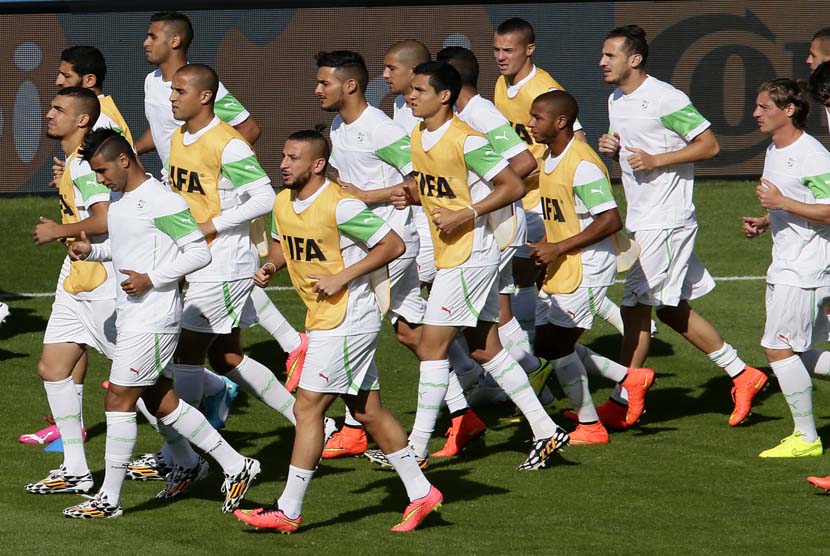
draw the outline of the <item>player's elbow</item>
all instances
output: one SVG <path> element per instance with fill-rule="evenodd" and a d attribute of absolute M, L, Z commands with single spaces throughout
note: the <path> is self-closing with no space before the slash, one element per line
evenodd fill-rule
<path fill-rule="evenodd" d="M 710 135 L 712 136 L 706 141 L 705 145 L 704 160 L 708 160 L 717 157 L 720 152 L 720 147 L 719 143 L 717 139 L 714 135 Z"/>
<path fill-rule="evenodd" d="M 539 167 L 537 161 L 529 151 L 524 151 L 524 152 L 516 156 L 510 160 L 510 167 L 519 178 L 523 180 Z"/>

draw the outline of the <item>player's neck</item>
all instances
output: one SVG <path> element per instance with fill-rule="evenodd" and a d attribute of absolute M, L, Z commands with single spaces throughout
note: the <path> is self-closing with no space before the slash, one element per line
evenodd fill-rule
<path fill-rule="evenodd" d="M 789 125 L 784 128 L 777 130 L 771 135 L 771 139 L 777 149 L 782 149 L 791 145 L 795 142 L 802 136 L 804 132 L 792 125 Z"/>
<path fill-rule="evenodd" d="M 185 124 L 185 128 L 188 133 L 194 134 L 201 130 L 212 122 L 215 116 L 213 110 L 204 110 L 189 120 Z"/>
<path fill-rule="evenodd" d="M 564 130 L 548 144 L 552 157 L 557 157 L 563 153 L 574 136 L 573 129 L 569 130 Z"/>
<path fill-rule="evenodd" d="M 308 182 L 297 191 L 297 200 L 304 200 L 314 195 L 326 182 L 326 176 L 316 175 L 311 176 Z"/>
<path fill-rule="evenodd" d="M 163 81 L 172 81 L 172 78 L 176 71 L 188 64 L 187 63 L 186 54 L 179 54 L 174 51 L 167 60 L 159 64 L 158 66 L 161 71 Z"/>
<path fill-rule="evenodd" d="M 476 88 L 465 84 L 462 88 L 455 105 L 458 112 L 462 112 L 472 98 L 476 96 L 477 92 Z"/>
<path fill-rule="evenodd" d="M 647 79 L 648 75 L 645 71 L 633 70 L 626 79 L 618 85 L 622 92 L 627 95 L 638 89 L 644 82 Z"/>
<path fill-rule="evenodd" d="M 522 66 L 517 73 L 511 76 L 505 76 L 508 84 L 512 86 L 525 78 L 530 74 L 534 67 L 534 65 L 531 58 L 527 58 L 525 62 Z"/>
<path fill-rule="evenodd" d="M 77 150 L 83 142 L 87 134 L 87 130 L 83 128 L 79 128 L 73 133 L 63 137 L 60 141 L 62 149 L 66 157 L 68 156 Z"/>
<path fill-rule="evenodd" d="M 452 119 L 453 115 L 452 109 L 448 106 L 442 105 L 441 110 L 430 116 L 424 117 L 424 122 L 425 126 L 428 131 L 435 131 L 445 124 L 448 121 Z"/>
<path fill-rule="evenodd" d="M 368 106 L 368 102 L 363 97 L 354 101 L 345 103 L 343 107 L 338 112 L 342 119 L 347 125 L 352 123 L 358 119 L 361 116 Z"/>
<path fill-rule="evenodd" d="M 124 189 L 124 192 L 129 192 L 133 191 L 147 181 L 148 177 L 140 163 L 137 161 L 131 164 L 127 179 L 127 182 Z"/>
<path fill-rule="evenodd" d="M 103 94 L 103 92 L 101 88 L 99 87 L 91 87 L 90 90 L 98 97 L 102 96 Z"/>

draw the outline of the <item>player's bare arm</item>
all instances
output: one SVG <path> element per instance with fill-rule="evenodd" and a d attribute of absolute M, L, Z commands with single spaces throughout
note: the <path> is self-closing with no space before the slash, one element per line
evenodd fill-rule
<path fill-rule="evenodd" d="M 278 241 L 272 241 L 269 248 L 268 260 L 258 269 L 253 278 L 256 285 L 263 288 L 267 287 L 271 277 L 286 266 L 284 254 Z"/>
<path fill-rule="evenodd" d="M 769 210 L 784 210 L 798 216 L 819 224 L 830 225 L 830 205 L 826 204 L 807 204 L 785 196 L 780 191 L 776 185 L 766 179 L 762 178 L 761 181 L 762 185 L 756 186 L 756 194 L 762 207 Z"/>
<path fill-rule="evenodd" d="M 619 160 L 620 141 L 620 137 L 618 133 L 614 132 L 613 134 L 604 134 L 599 138 L 598 147 L 599 152 L 615 160 Z"/>
<path fill-rule="evenodd" d="M 250 145 L 254 145 L 261 135 L 261 129 L 258 123 L 252 115 L 245 120 L 234 127 L 243 137 Z"/>
<path fill-rule="evenodd" d="M 79 237 L 82 231 L 90 236 L 102 234 L 107 232 L 107 214 L 109 202 L 100 202 L 90 206 L 90 216 L 76 223 L 66 224 L 61 224 L 44 217 L 40 217 L 40 223 L 36 225 L 33 234 L 34 242 L 39 245 L 74 237 Z"/>
<path fill-rule="evenodd" d="M 142 135 L 135 143 L 135 147 L 136 151 L 139 155 L 147 153 L 155 150 L 155 147 L 152 135 L 149 128 Z"/>
<path fill-rule="evenodd" d="M 531 152 L 526 150 L 509 159 L 510 168 L 514 171 L 519 178 L 523 180 L 533 173 L 538 171 L 538 162 Z"/>
<path fill-rule="evenodd" d="M 529 256 L 538 264 L 543 265 L 551 264 L 566 253 L 577 252 L 612 235 L 622 229 L 622 220 L 617 209 L 613 208 L 601 213 L 581 232 L 563 241 L 554 243 L 543 241 L 528 244 L 534 247 Z"/>
<path fill-rule="evenodd" d="M 420 196 L 414 180 L 409 180 L 396 187 L 395 189 L 390 195 L 390 201 L 396 209 L 402 210 L 411 205 L 421 205 Z"/>
<path fill-rule="evenodd" d="M 719 152 L 720 148 L 717 139 L 712 131 L 708 129 L 696 137 L 684 147 L 674 152 L 655 154 L 648 153 L 641 149 L 633 147 L 627 147 L 632 154 L 628 157 L 628 161 L 634 171 L 649 171 L 657 168 L 697 162 L 714 158 Z"/>

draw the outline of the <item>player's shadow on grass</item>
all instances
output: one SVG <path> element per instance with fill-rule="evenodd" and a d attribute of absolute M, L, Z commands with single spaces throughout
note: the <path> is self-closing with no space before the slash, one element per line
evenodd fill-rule
<path fill-rule="evenodd" d="M 614 361 L 618 361 L 621 348 L 621 344 L 622 336 L 618 334 L 610 334 L 594 338 L 589 344 L 584 344 L 585 346 L 599 354 L 609 358 Z M 668 356 L 674 355 L 674 348 L 672 344 L 663 340 L 658 336 L 653 336 L 651 340 L 649 351 L 649 357 Z"/>
<path fill-rule="evenodd" d="M 0 328 L 0 340 L 6 340 L 21 334 L 36 332 L 44 332 L 47 321 L 36 313 L 33 309 L 15 307 L 10 313 L 7 319 Z"/>
<path fill-rule="evenodd" d="M 724 374 L 719 374 L 709 379 L 702 387 L 704 392 L 697 399 L 697 414 L 705 414 L 710 413 L 721 414 L 728 418 L 734 407 L 730 392 L 733 385 L 732 380 Z M 752 405 L 753 410 L 746 423 L 756 423 L 781 420 L 779 417 L 771 417 L 759 414 L 758 410 L 768 398 L 780 392 L 777 382 L 774 380 L 774 376 L 769 368 L 759 368 L 768 375 L 770 379 L 764 389 L 754 397 Z"/>
<path fill-rule="evenodd" d="M 280 381 L 284 383 L 286 378 L 285 365 L 287 356 L 275 340 L 269 339 L 268 341 L 260 342 L 246 346 L 244 351 L 250 357 L 269 368 Z"/>

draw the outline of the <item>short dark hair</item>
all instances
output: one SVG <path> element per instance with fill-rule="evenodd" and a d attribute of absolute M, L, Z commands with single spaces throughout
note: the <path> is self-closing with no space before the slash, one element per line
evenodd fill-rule
<path fill-rule="evenodd" d="M 475 55 L 471 50 L 460 46 L 447 46 L 436 54 L 436 61 L 448 63 L 457 70 L 461 78 L 463 85 L 471 86 L 477 88 L 479 73 L 479 64 Z"/>
<path fill-rule="evenodd" d="M 830 98 L 830 61 L 819 64 L 809 77 L 809 89 L 814 99 L 823 104 Z"/>
<path fill-rule="evenodd" d="M 413 68 L 419 64 L 427 62 L 431 60 L 429 49 L 421 42 L 414 39 L 407 39 L 396 42 L 388 48 L 387 54 L 395 54 L 400 62 Z"/>
<path fill-rule="evenodd" d="M 535 44 L 535 33 L 533 27 L 529 22 L 521 18 L 515 17 L 506 20 L 499 25 L 496 30 L 496 34 L 501 35 L 505 35 L 515 33 L 521 34 L 526 45 Z"/>
<path fill-rule="evenodd" d="M 97 121 L 100 115 L 100 103 L 95 93 L 86 88 L 77 86 L 65 87 L 59 90 L 56 96 L 64 96 L 73 98 L 79 104 L 79 113 L 89 115 L 89 120 L 88 127 L 91 129 Z"/>
<path fill-rule="evenodd" d="M 361 92 L 365 93 L 369 79 L 368 69 L 362 56 L 357 52 L 345 50 L 335 50 L 337 51 L 326 52 L 322 51 L 317 53 L 315 60 L 318 68 L 323 67 L 329 67 L 334 68 L 335 72 L 346 77 L 348 79 L 355 79 Z"/>
<path fill-rule="evenodd" d="M 445 62 L 432 61 L 420 64 L 414 69 L 414 75 L 425 75 L 429 76 L 429 85 L 438 93 L 447 90 L 451 92 L 449 106 L 454 105 L 460 93 L 462 86 L 462 80 L 457 70 L 452 66 Z"/>
<path fill-rule="evenodd" d="M 579 110 L 577 100 L 569 93 L 562 90 L 551 90 L 539 95 L 533 100 L 533 104 L 540 103 L 544 105 L 546 112 L 552 115 L 563 115 L 567 117 L 568 126 L 572 128 L 577 119 Z"/>
<path fill-rule="evenodd" d="M 815 32 L 811 40 L 825 40 L 830 39 L 830 27 L 824 27 Z"/>
<path fill-rule="evenodd" d="M 105 59 L 101 52 L 96 48 L 92 46 L 76 45 L 63 50 L 61 54 L 60 60 L 69 63 L 75 73 L 81 76 L 91 74 L 96 77 L 96 87 L 102 87 L 106 76 L 107 70 Z"/>
<path fill-rule="evenodd" d="M 150 22 L 163 22 L 170 27 L 172 27 L 174 32 L 180 35 L 182 40 L 183 49 L 187 50 L 191 44 L 194 36 L 193 27 L 188 17 L 182 13 L 174 11 L 163 11 L 151 15 Z"/>
<path fill-rule="evenodd" d="M 192 74 L 201 90 L 208 90 L 212 92 L 211 104 L 215 103 L 218 92 L 219 82 L 218 75 L 214 69 L 207 65 L 194 63 L 195 64 L 188 64 L 180 68 L 176 73 L 188 74 Z"/>
<path fill-rule="evenodd" d="M 106 161 L 111 161 L 123 154 L 127 156 L 131 161 L 136 161 L 136 155 L 128 141 L 116 130 L 109 128 L 100 128 L 93 131 L 87 136 L 82 145 L 79 154 L 83 160 L 89 163 L 94 156 L 98 155 L 102 155 Z"/>
<path fill-rule="evenodd" d="M 641 54 L 642 61 L 637 68 L 644 68 L 646 64 L 649 49 L 645 30 L 637 25 L 627 25 L 613 29 L 606 35 L 606 39 L 619 38 L 624 38 L 623 49 L 628 56 L 636 54 Z"/>
<path fill-rule="evenodd" d="M 766 92 L 775 105 L 782 110 L 791 103 L 795 108 L 792 120 L 795 127 L 801 130 L 805 129 L 808 115 L 809 115 L 810 105 L 807 97 L 806 86 L 805 82 L 798 82 L 791 79 L 781 78 L 762 83 L 757 92 Z"/>
<path fill-rule="evenodd" d="M 330 146 L 328 140 L 320 131 L 316 130 L 305 130 L 297 131 L 288 136 L 286 141 L 295 141 L 309 143 L 316 147 L 320 158 L 324 158 L 328 165 L 328 161 L 330 156 Z"/>

